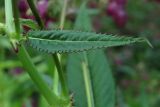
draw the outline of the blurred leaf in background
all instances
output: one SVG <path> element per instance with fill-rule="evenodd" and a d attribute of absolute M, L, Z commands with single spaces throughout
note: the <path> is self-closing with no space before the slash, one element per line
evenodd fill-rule
<path fill-rule="evenodd" d="M 95 51 L 85 52 L 74 54 L 70 54 L 68 58 L 67 73 L 68 80 L 68 84 L 70 89 L 73 94 L 73 98 L 76 101 L 72 103 L 77 107 L 103 107 L 114 107 L 115 103 L 115 89 L 114 82 L 109 64 L 106 57 L 105 56 L 104 52 L 100 50 L 101 51 Z M 89 16 L 86 6 L 85 2 L 80 8 L 76 21 L 75 25 L 75 29 L 87 31 L 91 31 L 92 29 L 91 20 Z"/>

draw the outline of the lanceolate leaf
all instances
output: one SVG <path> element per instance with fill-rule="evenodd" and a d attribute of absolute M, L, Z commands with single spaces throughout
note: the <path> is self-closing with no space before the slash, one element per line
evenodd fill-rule
<path fill-rule="evenodd" d="M 83 32 L 86 31 L 91 31 L 92 27 L 90 18 L 88 16 L 88 11 L 85 7 L 85 5 L 83 5 L 79 12 L 78 17 L 79 20 L 76 21 L 75 26 L 76 30 L 60 30 L 42 31 L 32 31 L 28 32 L 29 40 L 30 45 L 34 48 L 38 49 L 38 50 L 50 53 L 64 53 L 77 52 L 89 50 L 94 49 L 110 47 L 114 46 L 118 46 L 139 42 L 145 41 L 144 39 L 140 38 L 135 38 L 118 36 L 114 36 L 110 34 L 99 34 L 92 32 Z M 82 31 L 76 31 L 78 30 L 84 30 Z"/>
<path fill-rule="evenodd" d="M 92 91 L 94 104 L 95 107 L 114 107 L 115 101 L 115 91 L 114 82 L 109 64 L 105 55 L 101 50 L 95 50 L 97 51 L 92 51 L 85 53 L 87 58 L 88 63 L 89 77 L 91 82 L 91 87 L 90 87 Z M 82 66 L 83 62 L 85 62 L 86 64 L 84 57 L 84 53 L 80 52 L 82 53 L 74 53 L 70 55 L 69 56 L 68 60 L 67 73 L 69 87 L 74 96 L 75 103 L 75 107 L 88 107 L 88 97 L 86 94 L 86 88 L 85 84 L 86 82 L 84 78 L 84 72 Z"/>
<path fill-rule="evenodd" d="M 74 95 L 75 105 L 75 107 L 114 107 L 115 101 L 115 86 L 110 67 L 106 57 L 103 51 L 101 50 L 95 50 L 97 51 L 93 51 L 77 53 L 70 54 L 68 59 L 67 74 L 69 87 L 71 91 Z M 90 19 L 87 12 L 84 4 L 83 4 L 79 12 L 79 14 L 75 25 L 75 29 L 91 30 L 91 24 Z M 84 24 L 82 20 L 86 20 Z M 84 27 L 86 25 L 89 27 Z"/>
<path fill-rule="evenodd" d="M 53 30 L 49 31 L 29 31 L 28 34 L 28 40 L 30 45 L 38 50 L 50 53 L 63 53 L 68 52 L 66 53 L 72 52 L 76 52 L 88 50 L 102 48 L 110 47 L 114 46 L 118 46 L 139 42 L 145 41 L 145 40 L 141 38 L 137 38 L 113 36 L 108 34 L 99 34 L 92 32 L 84 32 L 72 30 Z"/>

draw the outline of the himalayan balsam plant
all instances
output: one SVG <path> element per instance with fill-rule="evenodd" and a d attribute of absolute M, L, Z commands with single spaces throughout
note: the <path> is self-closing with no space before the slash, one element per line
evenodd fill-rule
<path fill-rule="evenodd" d="M 115 46 L 120 46 L 130 44 L 132 43 L 147 42 L 147 40 L 143 38 L 135 38 L 123 36 L 119 36 L 108 34 L 104 34 L 92 32 L 92 28 L 91 24 L 90 13 L 86 7 L 86 3 L 82 3 L 82 5 L 79 10 L 75 24 L 74 29 L 66 30 L 62 29 L 65 17 L 65 12 L 67 5 L 67 0 L 64 0 L 64 5 L 62 11 L 60 26 L 61 29 L 57 29 L 45 30 L 48 28 L 45 28 L 46 22 L 43 17 L 44 16 L 40 17 L 39 13 L 45 15 L 43 11 L 38 12 L 36 7 L 40 8 L 39 6 L 35 6 L 33 0 L 26 0 L 28 6 L 33 14 L 35 21 L 31 19 L 23 19 L 28 17 L 21 13 L 22 18 L 19 17 L 20 15 L 18 8 L 18 0 L 5 0 L 5 24 L 1 23 L 0 26 L 0 31 L 1 35 L 5 35 L 8 40 L 11 44 L 16 55 L 22 63 L 25 70 L 28 74 L 38 89 L 40 93 L 44 98 L 48 104 L 49 107 L 107 107 L 115 107 L 115 86 L 114 81 L 111 70 L 108 63 L 106 56 L 102 49 Z M 54 82 L 53 86 L 48 85 L 42 76 L 40 72 L 38 72 L 34 64 L 31 59 L 32 59 L 28 52 L 27 48 L 32 48 L 33 50 L 40 51 L 40 53 L 47 53 L 49 58 L 52 60 L 53 64 L 48 61 L 48 67 L 51 65 L 56 66 L 56 70 L 53 70 L 53 74 L 52 78 Z M 66 66 L 67 69 L 66 72 L 63 71 L 60 59 L 59 54 L 63 55 L 64 53 L 68 54 L 68 58 Z M 24 33 L 25 30 L 24 25 L 30 28 Z M 19 10 L 25 12 L 26 8 L 21 7 L 25 10 Z M 44 2 L 48 2 L 48 0 L 43 0 Z M 51 70 L 53 69 L 51 66 Z"/>

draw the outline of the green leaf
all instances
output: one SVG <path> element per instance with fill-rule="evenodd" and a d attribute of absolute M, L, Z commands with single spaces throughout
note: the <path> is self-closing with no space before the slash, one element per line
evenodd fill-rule
<path fill-rule="evenodd" d="M 20 19 L 20 23 L 25 26 L 29 27 L 35 30 L 39 28 L 37 23 L 34 21 L 30 19 Z"/>
<path fill-rule="evenodd" d="M 30 31 L 26 34 L 28 34 L 28 41 L 31 46 L 36 49 L 40 51 L 42 51 L 50 53 L 64 53 L 85 51 L 87 50 L 103 48 L 115 46 L 119 46 L 133 43 L 138 42 L 142 42 L 146 40 L 142 38 L 123 37 L 121 36 L 115 36 L 104 34 L 97 34 L 93 32 L 84 32 L 72 30 L 52 30 L 50 31 Z"/>
<path fill-rule="evenodd" d="M 75 53 L 69 55 L 67 69 L 67 74 L 69 87 L 71 91 L 74 95 L 75 105 L 75 107 L 114 107 L 115 101 L 115 89 L 114 82 L 109 64 L 105 55 L 103 51 L 101 50 L 95 50 L 97 51 L 92 51 L 80 53 L 75 54 Z M 91 30 L 91 21 L 88 15 L 87 11 L 85 7 L 85 4 L 83 4 L 80 10 L 76 21 L 75 28 L 76 29 Z M 85 25 L 88 25 L 88 27 L 85 27 Z M 85 20 L 85 22 L 81 21 L 84 20 Z"/>
<path fill-rule="evenodd" d="M 91 84 L 91 88 L 93 96 L 94 104 L 95 107 L 114 107 L 114 102 L 115 95 L 114 82 L 110 68 L 107 59 L 104 54 L 101 50 L 96 50 L 98 51 L 91 51 L 85 54 L 87 54 L 88 66 Z M 86 71 L 83 71 L 82 64 L 83 62 L 87 63 L 86 62 L 84 59 L 83 53 L 73 53 L 75 54 L 71 54 L 68 59 L 67 74 L 69 87 L 71 91 L 74 95 L 75 103 L 76 107 L 88 107 L 87 100 L 86 89 L 84 75 L 83 73 Z"/>
<path fill-rule="evenodd" d="M 87 8 L 86 10 L 86 2 L 81 5 L 83 6 L 81 6 L 79 11 L 77 17 L 74 28 L 77 30 L 91 31 L 92 29 L 91 21 L 89 16 L 90 12 L 89 12 Z"/>
<path fill-rule="evenodd" d="M 37 49 L 37 50 L 46 52 L 51 53 L 62 53 L 77 52 L 89 50 L 94 49 L 110 47 L 115 46 L 119 46 L 133 43 L 138 42 L 146 41 L 146 39 L 140 38 L 125 37 L 119 36 L 113 36 L 110 34 L 98 34 L 94 32 L 87 32 L 77 31 L 77 29 L 80 30 L 85 30 L 91 31 L 92 26 L 90 25 L 91 21 L 89 17 L 88 16 L 88 10 L 84 8 L 85 6 L 85 4 L 84 3 L 80 11 L 79 12 L 78 19 L 81 19 L 81 21 L 76 21 L 76 22 L 75 26 L 76 30 L 57 30 L 39 31 L 30 31 L 26 34 L 28 34 L 28 39 L 29 43 L 32 47 Z"/>
<path fill-rule="evenodd" d="M 46 52 L 51 53 L 62 53 L 77 52 L 89 50 L 94 49 L 110 47 L 115 46 L 119 46 L 133 43 L 138 42 L 146 41 L 146 39 L 142 38 L 123 37 L 121 36 L 113 36 L 110 34 L 98 34 L 94 32 L 83 32 L 86 31 L 91 31 L 92 27 L 90 18 L 88 16 L 89 13 L 87 9 L 85 9 L 85 4 L 83 4 L 82 8 L 81 8 L 77 17 L 82 21 L 76 21 L 75 26 L 76 30 L 57 30 L 39 31 L 30 31 L 27 33 L 28 35 L 29 42 L 32 47 L 37 49 L 37 50 Z M 82 31 L 76 31 L 78 30 L 84 30 Z"/>

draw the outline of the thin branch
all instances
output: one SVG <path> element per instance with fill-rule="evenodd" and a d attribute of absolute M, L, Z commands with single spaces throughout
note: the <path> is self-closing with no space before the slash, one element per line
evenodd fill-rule
<path fill-rule="evenodd" d="M 63 73 L 65 72 L 62 71 L 60 62 L 58 58 L 58 55 L 56 54 L 54 54 L 53 57 L 55 61 L 56 65 L 60 80 L 62 88 L 62 92 L 64 96 L 68 98 L 69 97 L 67 83 L 66 85 L 64 74 Z M 39 15 L 35 5 L 34 6 L 33 0 L 27 0 L 30 7 L 33 13 L 36 18 L 36 20 L 40 27 L 43 29 L 45 28 Z"/>
<path fill-rule="evenodd" d="M 60 22 L 60 29 L 63 29 L 66 15 L 67 5 L 68 0 L 64 0 L 63 8 L 61 13 Z"/>
<path fill-rule="evenodd" d="M 33 0 L 27 0 L 30 7 L 35 17 L 35 18 L 41 29 L 44 29 L 44 25 L 40 17 L 40 15 L 39 15 L 35 5 L 34 4 Z"/>

